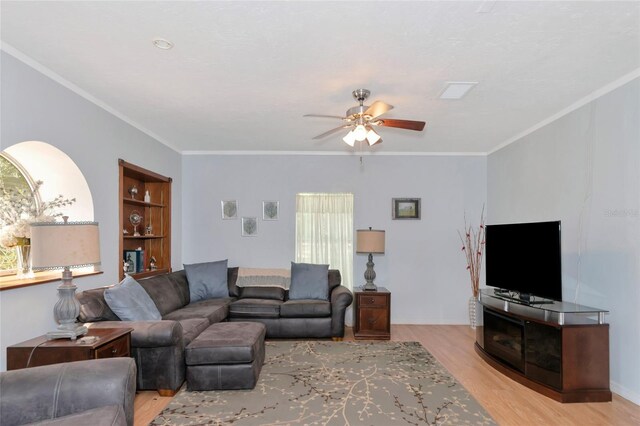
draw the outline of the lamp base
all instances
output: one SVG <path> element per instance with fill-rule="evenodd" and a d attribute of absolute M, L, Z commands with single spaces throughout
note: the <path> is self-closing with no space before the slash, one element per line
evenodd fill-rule
<path fill-rule="evenodd" d="M 362 286 L 362 290 L 367 291 L 377 291 L 377 286 L 371 282 L 369 282 Z"/>
<path fill-rule="evenodd" d="M 87 333 L 88 331 L 87 327 L 78 323 L 61 325 L 60 325 L 56 331 L 47 332 L 46 336 L 48 340 L 61 339 L 67 339 L 75 340 L 79 337 Z"/>

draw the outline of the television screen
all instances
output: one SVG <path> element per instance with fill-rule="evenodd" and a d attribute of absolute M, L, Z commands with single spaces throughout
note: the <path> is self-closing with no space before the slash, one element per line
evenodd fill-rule
<path fill-rule="evenodd" d="M 487 225 L 485 238 L 486 280 L 488 286 L 519 292 L 522 295 L 531 295 L 562 301 L 561 262 L 561 221 L 548 222 Z"/>

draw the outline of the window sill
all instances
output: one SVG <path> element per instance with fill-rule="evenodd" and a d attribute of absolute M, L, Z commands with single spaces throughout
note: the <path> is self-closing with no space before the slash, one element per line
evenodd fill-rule
<path fill-rule="evenodd" d="M 61 280 L 62 275 L 62 271 L 47 271 L 43 272 L 36 272 L 34 278 L 28 279 L 16 279 L 14 275 L 0 277 L 0 291 L 37 285 Z M 102 274 L 104 271 L 82 270 L 73 271 L 73 278 Z"/>

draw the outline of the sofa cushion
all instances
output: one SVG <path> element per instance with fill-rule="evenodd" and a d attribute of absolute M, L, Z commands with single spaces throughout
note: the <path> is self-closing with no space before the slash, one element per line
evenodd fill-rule
<path fill-rule="evenodd" d="M 331 303 L 327 301 L 317 300 L 288 300 L 281 305 L 280 310 L 280 316 L 289 318 L 306 317 L 327 317 L 331 315 Z"/>
<path fill-rule="evenodd" d="M 240 287 L 240 299 L 261 299 L 284 300 L 285 294 L 285 289 L 278 287 Z"/>
<path fill-rule="evenodd" d="M 229 317 L 236 318 L 279 318 L 280 314 L 280 307 L 283 301 L 264 299 L 241 299 L 231 303 L 229 307 Z"/>
<path fill-rule="evenodd" d="M 163 316 L 163 319 L 168 320 L 179 320 L 193 318 L 207 318 L 210 324 L 211 324 L 223 321 L 228 315 L 228 305 L 235 299 L 229 298 L 223 299 L 213 299 L 205 300 L 193 303 Z"/>
<path fill-rule="evenodd" d="M 237 267 L 228 268 L 227 277 L 227 283 L 230 297 L 239 297 L 240 288 L 236 285 L 237 283 L 239 268 Z"/>
<path fill-rule="evenodd" d="M 328 265 L 323 265 L 303 263 L 299 263 L 291 262 L 291 285 L 289 291 L 289 298 L 295 300 L 306 299 L 329 300 L 329 295 L 328 270 Z"/>
<path fill-rule="evenodd" d="M 191 318 L 187 319 L 183 319 L 177 321 L 182 328 L 183 343 L 185 347 L 189 344 L 198 336 L 211 325 L 207 318 Z"/>
<path fill-rule="evenodd" d="M 221 261 L 184 265 L 185 270 L 189 285 L 190 295 L 190 303 L 213 298 L 222 298 L 230 296 L 227 284 L 227 259 Z"/>
<path fill-rule="evenodd" d="M 341 285 L 341 274 L 339 270 L 335 269 L 330 269 L 328 272 L 328 276 L 329 292 L 331 293 L 332 290 L 337 287 Z"/>
<path fill-rule="evenodd" d="M 104 293 L 105 301 L 113 312 L 123 321 L 150 320 L 161 320 L 161 315 L 153 301 L 141 285 L 134 279 L 127 275 L 123 281 L 116 285 L 106 289 Z"/>
<path fill-rule="evenodd" d="M 169 274 L 161 274 L 152 277 L 141 279 L 138 282 L 152 299 L 161 315 L 163 316 L 184 306 L 183 300 L 180 294 L 179 286 L 175 281 L 170 279 Z"/>
<path fill-rule="evenodd" d="M 80 303 L 80 312 L 78 317 L 79 321 L 84 323 L 88 322 L 105 321 L 118 321 L 120 320 L 116 314 L 109 308 L 104 298 L 104 292 L 108 287 L 102 287 L 83 291 L 77 294 L 77 298 Z"/>
<path fill-rule="evenodd" d="M 172 272 L 167 275 L 169 279 L 173 282 L 174 286 L 179 297 L 181 306 L 185 306 L 190 303 L 189 287 L 186 273 L 183 269 L 178 271 Z"/>

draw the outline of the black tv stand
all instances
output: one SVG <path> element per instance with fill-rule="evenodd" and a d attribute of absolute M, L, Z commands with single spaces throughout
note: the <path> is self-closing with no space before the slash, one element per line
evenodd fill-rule
<path fill-rule="evenodd" d="M 609 326 L 603 321 L 607 311 L 566 302 L 540 301 L 534 305 L 525 303 L 518 299 L 511 299 L 488 289 L 482 289 L 479 298 L 480 305 L 475 350 L 489 365 L 514 380 L 540 393 L 560 402 L 596 402 L 611 401 L 611 392 L 609 386 Z"/>

